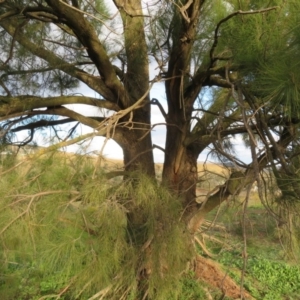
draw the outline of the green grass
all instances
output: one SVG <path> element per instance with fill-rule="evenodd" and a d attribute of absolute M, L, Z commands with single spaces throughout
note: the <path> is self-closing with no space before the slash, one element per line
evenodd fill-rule
<path fill-rule="evenodd" d="M 244 287 L 257 299 L 267 300 L 268 299 L 300 299 L 299 291 L 300 289 L 300 271 L 299 267 L 295 265 L 291 265 L 287 263 L 265 258 L 259 255 L 257 256 L 249 256 L 247 260 L 247 266 Z M 230 251 L 223 252 L 218 256 L 218 260 L 235 280 L 238 282 L 240 279 L 240 271 L 243 265 L 243 260 L 239 251 L 230 250 Z"/>

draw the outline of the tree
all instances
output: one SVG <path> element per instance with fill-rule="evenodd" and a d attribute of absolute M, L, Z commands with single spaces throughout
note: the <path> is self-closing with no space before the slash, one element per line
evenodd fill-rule
<path fill-rule="evenodd" d="M 123 1 L 115 0 L 110 3 L 116 13 L 112 14 L 102 1 L 74 0 L 70 1 L 56 0 L 17 1 L 2 0 L 0 6 L 1 45 L 0 108 L 3 142 L 12 142 L 11 135 L 21 131 L 29 131 L 26 143 L 33 140 L 37 129 L 75 122 L 87 125 L 94 129 L 96 135 L 103 135 L 116 141 L 122 148 L 124 155 L 124 177 L 128 179 L 132 172 L 139 171 L 155 180 L 153 153 L 154 147 L 151 138 L 151 105 L 157 105 L 165 119 L 166 133 L 165 158 L 162 175 L 162 183 L 172 194 L 180 199 L 182 222 L 191 236 L 195 234 L 207 214 L 231 196 L 237 194 L 245 187 L 257 181 L 261 198 L 264 199 L 261 182 L 260 172 L 267 168 L 272 168 L 277 181 L 298 178 L 297 159 L 299 112 L 299 85 L 298 64 L 300 37 L 298 29 L 300 18 L 296 13 L 300 7 L 298 1 L 207 1 L 203 0 L 142 2 L 138 0 Z M 216 187 L 201 206 L 195 201 L 198 178 L 197 158 L 208 146 L 221 162 L 230 161 L 237 167 L 223 185 Z M 79 103 L 114 111 L 112 117 L 106 118 L 100 112 L 99 117 L 86 117 L 64 106 Z M 248 165 L 235 158 L 232 140 L 235 136 L 242 136 L 251 151 L 253 161 Z M 160 101 L 149 96 L 152 86 L 158 82 L 164 82 L 168 112 L 164 111 Z M 82 82 L 91 88 L 100 97 L 94 98 L 73 93 Z M 140 210 L 132 210 L 128 216 L 131 223 L 144 224 L 147 215 L 140 219 Z M 298 180 L 294 180 L 288 190 L 292 198 L 298 200 Z M 157 71 L 155 78 L 150 78 L 150 69 L 154 65 Z"/>

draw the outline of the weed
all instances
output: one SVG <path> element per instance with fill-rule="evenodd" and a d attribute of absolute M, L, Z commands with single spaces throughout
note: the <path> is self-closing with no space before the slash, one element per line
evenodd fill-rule
<path fill-rule="evenodd" d="M 289 299 L 288 297 L 294 297 L 292 299 L 300 299 L 296 292 L 300 290 L 300 268 L 297 266 L 292 266 L 286 263 L 282 262 L 273 261 L 269 259 L 257 256 L 255 257 L 249 257 L 247 261 L 247 269 L 245 283 L 244 287 L 255 297 L 262 300 L 273 299 Z M 219 262 L 228 268 L 232 277 L 239 281 L 239 270 L 242 270 L 243 261 L 239 251 L 228 251 L 223 253 L 219 257 Z"/>
<path fill-rule="evenodd" d="M 182 290 L 178 298 L 178 300 L 187 300 L 187 299 L 191 300 L 204 299 L 206 298 L 206 294 L 201 284 L 195 279 L 195 274 L 192 272 L 190 272 L 184 276 L 181 281 L 182 285 Z"/>

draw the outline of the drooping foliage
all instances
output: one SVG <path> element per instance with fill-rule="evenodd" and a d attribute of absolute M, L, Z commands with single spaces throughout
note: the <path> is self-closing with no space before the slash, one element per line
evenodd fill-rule
<path fill-rule="evenodd" d="M 126 299 L 141 293 L 137 279 L 139 274 L 151 270 L 148 284 L 144 283 L 150 296 L 156 299 L 166 299 L 174 297 L 180 293 L 180 271 L 185 268 L 192 252 L 187 249 L 188 240 L 184 234 L 184 229 L 178 222 L 180 215 L 180 205 L 168 191 L 160 187 L 154 182 L 145 177 L 134 187 L 127 181 L 108 179 L 103 171 L 95 169 L 95 159 L 88 157 L 63 156 L 62 152 L 34 160 L 30 160 L 10 171 L 12 164 L 7 162 L 12 157 L 4 158 L 1 168 L 2 173 L 8 172 L 0 177 L 1 193 L 0 224 L 1 244 L 0 251 L 2 268 L 0 289 L 1 299 L 27 299 L 34 296 L 52 293 L 58 295 L 61 291 L 66 297 L 85 299 L 99 292 L 107 293 L 110 299 L 118 298 L 123 294 Z M 133 208 L 139 210 L 139 218 L 127 216 Z M 32 290 L 22 290 L 26 285 L 30 285 Z M 133 176 L 144 176 L 136 172 Z"/>

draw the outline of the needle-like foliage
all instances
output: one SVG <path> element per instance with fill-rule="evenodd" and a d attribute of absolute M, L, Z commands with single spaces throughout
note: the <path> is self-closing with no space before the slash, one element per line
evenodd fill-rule
<path fill-rule="evenodd" d="M 180 291 L 180 272 L 184 271 L 192 252 L 187 249 L 188 241 L 184 234 L 184 228 L 180 219 L 180 205 L 169 192 L 141 174 L 136 173 L 140 180 L 135 183 L 128 181 L 113 184 L 101 170 L 95 171 L 94 160 L 90 158 L 64 156 L 58 153 L 32 161 L 25 162 L 19 167 L 9 171 L 10 166 L 4 158 L 1 171 L 7 173 L 1 176 L 0 185 L 1 197 L 0 208 L 1 266 L 2 264 L 0 291 L 1 299 L 5 299 L 10 282 L 14 282 L 14 298 L 23 299 L 34 295 L 23 295 L 21 291 L 27 279 L 22 279 L 28 271 L 32 281 L 36 286 L 35 295 L 58 294 L 65 289 L 64 294 L 81 299 L 86 299 L 101 291 L 107 291 L 107 299 L 119 299 L 123 294 L 129 297 L 137 293 L 147 293 L 154 299 L 166 299 L 176 297 Z M 137 285 L 139 275 L 146 271 L 150 279 L 141 290 Z M 55 280 L 55 284 L 44 291 L 39 284 Z M 134 208 L 139 211 L 138 218 L 129 214 Z"/>

